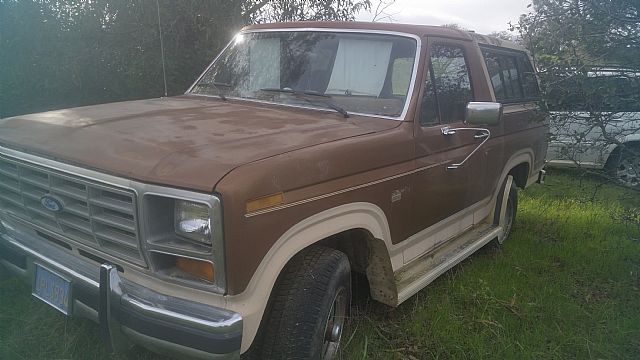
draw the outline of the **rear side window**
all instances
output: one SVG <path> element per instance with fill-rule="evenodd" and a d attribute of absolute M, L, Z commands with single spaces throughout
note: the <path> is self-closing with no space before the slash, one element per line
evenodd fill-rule
<path fill-rule="evenodd" d="M 540 96 L 540 92 L 538 83 L 535 72 L 531 63 L 528 57 L 524 55 L 521 55 L 517 57 L 519 65 L 519 69 L 521 73 L 522 83 L 525 98 L 532 99 L 538 99 Z"/>
<path fill-rule="evenodd" d="M 491 81 L 497 101 L 504 102 L 519 102 L 538 99 L 539 95 L 539 89 L 533 68 L 528 58 L 524 53 L 503 51 L 487 49 L 483 49 L 483 53 Z"/>

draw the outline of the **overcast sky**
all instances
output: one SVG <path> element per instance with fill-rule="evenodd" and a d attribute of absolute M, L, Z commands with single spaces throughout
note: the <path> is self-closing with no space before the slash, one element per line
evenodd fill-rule
<path fill-rule="evenodd" d="M 439 25 L 455 23 L 476 32 L 486 34 L 495 31 L 508 30 L 509 21 L 516 22 L 520 15 L 528 11 L 527 6 L 532 0 L 492 0 L 488 1 L 472 0 L 397 0 L 386 12 L 392 15 L 392 21 L 385 18 L 384 22 L 391 22 L 431 25 Z M 371 21 L 378 0 L 371 0 L 374 8 L 371 12 L 362 12 L 355 18 L 362 21 Z"/>

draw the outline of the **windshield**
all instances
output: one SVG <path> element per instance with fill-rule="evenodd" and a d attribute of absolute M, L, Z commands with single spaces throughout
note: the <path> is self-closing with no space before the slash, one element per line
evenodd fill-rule
<path fill-rule="evenodd" d="M 206 95 L 257 100 L 287 105 L 332 109 L 331 104 L 349 112 L 391 117 L 399 117 L 403 112 L 410 87 L 416 54 L 416 40 L 406 37 L 392 35 L 311 31 L 248 32 L 238 35 L 233 43 L 222 53 L 191 90 L 192 94 Z M 297 96 L 306 92 L 307 96 Z"/>

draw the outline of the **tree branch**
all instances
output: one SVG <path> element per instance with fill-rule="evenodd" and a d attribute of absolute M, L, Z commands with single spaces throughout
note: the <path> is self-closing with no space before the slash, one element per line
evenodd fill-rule
<path fill-rule="evenodd" d="M 243 19 L 247 20 L 254 14 L 259 11 L 271 1 L 272 0 L 263 0 L 257 3 L 256 3 L 243 13 L 242 16 Z"/>

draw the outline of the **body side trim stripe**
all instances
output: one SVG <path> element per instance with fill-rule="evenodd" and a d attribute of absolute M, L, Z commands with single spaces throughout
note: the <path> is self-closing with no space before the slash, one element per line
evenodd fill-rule
<path fill-rule="evenodd" d="M 338 195 L 370 186 L 379 184 L 388 181 L 396 179 L 430 169 L 447 163 L 451 161 L 446 161 L 448 162 L 437 163 L 392 176 L 355 186 L 343 189 L 333 192 L 297 201 L 260 210 L 245 214 L 245 218 L 249 218 L 267 213 L 284 209 L 308 203 Z"/>

